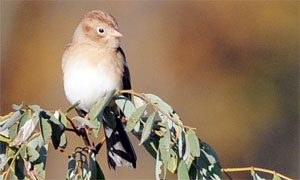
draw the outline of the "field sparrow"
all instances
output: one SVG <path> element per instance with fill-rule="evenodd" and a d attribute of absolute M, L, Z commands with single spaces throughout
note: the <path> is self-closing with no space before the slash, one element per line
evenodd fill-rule
<path fill-rule="evenodd" d="M 68 99 L 72 104 L 79 100 L 80 102 L 76 109 L 79 115 L 84 116 L 88 113 L 92 105 L 105 97 L 105 95 L 115 89 L 131 89 L 130 78 L 129 72 L 124 53 L 120 46 L 120 39 L 122 35 L 118 30 L 118 26 L 114 18 L 109 14 L 102 11 L 94 10 L 86 14 L 77 27 L 73 35 L 72 41 L 67 47 L 62 58 L 62 64 L 65 93 Z M 123 166 L 136 167 L 136 156 L 133 148 L 125 131 L 122 123 L 120 119 L 120 111 L 116 106 L 107 108 L 105 111 L 109 113 L 113 112 L 116 120 L 116 126 L 112 127 L 103 121 L 106 139 L 108 163 L 114 170 L 116 166 Z"/>

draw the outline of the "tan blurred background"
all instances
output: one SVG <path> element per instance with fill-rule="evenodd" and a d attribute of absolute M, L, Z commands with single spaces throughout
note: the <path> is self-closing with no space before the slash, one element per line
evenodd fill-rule
<path fill-rule="evenodd" d="M 134 90 L 141 92 L 150 92 L 158 95 L 171 104 L 181 116 L 185 124 L 196 127 L 199 137 L 213 146 L 219 154 L 223 167 L 258 166 L 276 170 L 294 178 L 299 178 L 299 76 L 299 1 L 275 2 L 132 2 L 128 1 L 116 2 L 65 2 L 14 2 L 1 0 L 1 104 L 0 113 L 5 114 L 11 111 L 10 104 L 24 102 L 41 105 L 44 109 L 65 109 L 68 105 L 63 89 L 61 66 L 61 56 L 66 45 L 70 40 L 75 27 L 85 13 L 94 9 L 106 10 L 115 16 L 124 35 L 122 46 L 129 62 Z M 99 157 L 102 168 L 108 179 L 154 179 L 155 162 L 132 137 L 138 156 L 138 170 L 120 168 L 116 171 L 109 171 L 104 150 Z M 47 167 L 47 179 L 63 179 L 67 166 L 67 159 L 51 147 Z M 69 144 L 73 146 L 82 144 L 81 138 L 71 138 Z M 235 177 L 246 177 L 241 174 Z"/>

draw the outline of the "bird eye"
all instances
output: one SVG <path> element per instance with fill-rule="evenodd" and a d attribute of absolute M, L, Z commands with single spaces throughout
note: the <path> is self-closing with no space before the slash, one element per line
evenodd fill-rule
<path fill-rule="evenodd" d="M 104 34 L 104 29 L 100 27 L 99 29 L 98 27 L 98 33 L 102 34 L 103 32 Z"/>

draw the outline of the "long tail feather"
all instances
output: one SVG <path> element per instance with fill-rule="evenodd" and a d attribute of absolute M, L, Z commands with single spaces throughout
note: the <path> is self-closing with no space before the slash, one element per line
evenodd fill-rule
<path fill-rule="evenodd" d="M 108 163 L 110 168 L 111 166 L 114 170 L 116 166 L 136 167 L 136 155 L 134 151 L 133 147 L 125 131 L 122 123 L 120 119 L 116 116 L 115 116 L 114 120 L 115 124 L 109 123 L 107 118 L 105 118 L 109 112 L 108 113 L 106 109 L 104 115 L 104 123 L 103 121 L 104 130 L 106 138 L 107 149 Z"/>

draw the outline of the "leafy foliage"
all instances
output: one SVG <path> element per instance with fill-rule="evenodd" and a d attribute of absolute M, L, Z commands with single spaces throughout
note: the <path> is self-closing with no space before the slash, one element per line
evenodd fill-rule
<path fill-rule="evenodd" d="M 96 159 L 95 153 L 90 150 L 88 150 L 84 148 L 76 148 L 74 153 L 72 155 L 69 160 L 68 167 L 67 176 L 66 174 L 66 179 L 104 179 L 104 176 L 102 171 Z"/>
<path fill-rule="evenodd" d="M 23 109 L 24 105 L 22 104 L 19 106 L 13 106 L 17 111 L 1 118 L 1 127 L 0 136 L 5 139 L 0 143 L 1 149 L 1 169 L 0 167 L 2 173 L 1 176 L 4 180 L 8 177 L 9 173 L 12 178 L 21 179 L 27 178 L 34 179 L 44 179 L 45 175 L 45 166 L 48 147 L 48 140 L 51 136 L 52 127 L 44 124 L 47 122 L 43 117 L 43 113 L 47 112 L 36 106 L 27 106 Z M 41 125 L 41 132 L 34 132 L 35 129 L 38 123 Z M 54 121 L 50 117 L 48 121 Z"/>
<path fill-rule="evenodd" d="M 66 179 L 104 179 L 104 175 L 95 157 L 99 152 L 103 144 L 104 140 L 102 140 L 98 143 L 90 143 L 89 136 L 93 136 L 98 137 L 102 122 L 103 114 L 107 113 L 106 107 L 113 104 L 117 105 L 124 114 L 124 120 L 125 130 L 134 134 L 145 148 L 156 160 L 155 175 L 156 179 L 166 179 L 167 171 L 178 174 L 178 179 L 222 179 L 222 174 L 220 163 L 216 153 L 212 147 L 198 138 L 193 128 L 184 126 L 179 116 L 173 108 L 156 95 L 150 94 L 140 94 L 130 90 L 121 92 L 113 91 L 106 96 L 103 101 L 98 101 L 91 109 L 90 113 L 84 118 L 77 116 L 70 118 L 68 113 L 73 110 L 78 106 L 79 102 L 70 106 L 65 113 L 61 111 L 47 111 L 36 105 L 27 105 L 23 103 L 20 105 L 13 105 L 14 112 L 0 118 L 0 179 L 7 179 L 9 176 L 12 179 L 45 179 L 45 166 L 49 142 L 57 149 L 61 151 L 67 147 L 67 140 L 66 131 L 70 131 L 83 138 L 85 146 L 75 148 L 73 153 L 69 157 L 69 161 L 66 175 Z M 145 102 L 143 106 L 137 107 L 121 93 L 130 93 Z M 105 121 L 114 127 L 115 121 L 114 116 L 107 115 Z M 253 170 L 252 175 L 254 179 L 262 179 Z M 280 177 L 274 174 L 274 180 L 280 179 Z"/>

